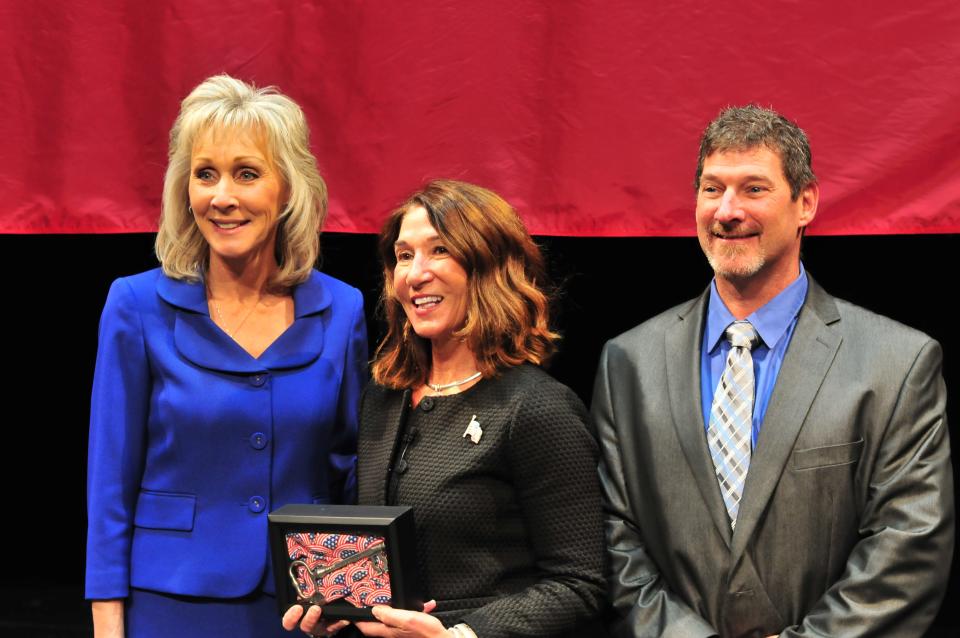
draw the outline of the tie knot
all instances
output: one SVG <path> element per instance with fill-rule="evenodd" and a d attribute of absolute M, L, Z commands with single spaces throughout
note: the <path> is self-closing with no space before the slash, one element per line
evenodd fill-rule
<path fill-rule="evenodd" d="M 727 339 L 733 347 L 744 347 L 750 350 L 755 346 L 758 340 L 758 336 L 756 331 L 752 325 L 747 321 L 736 321 L 726 328 L 725 335 Z"/>

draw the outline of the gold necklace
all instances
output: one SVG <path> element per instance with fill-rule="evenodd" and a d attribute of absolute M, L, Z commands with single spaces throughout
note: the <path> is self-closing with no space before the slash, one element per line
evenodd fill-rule
<path fill-rule="evenodd" d="M 220 303 L 215 299 L 210 299 L 213 303 L 216 312 L 220 321 L 220 324 L 225 333 L 232 338 L 236 335 L 256 308 L 262 302 L 262 295 L 260 295 L 257 300 L 245 314 L 236 327 L 232 330 L 227 329 L 225 320 L 221 308 Z"/>

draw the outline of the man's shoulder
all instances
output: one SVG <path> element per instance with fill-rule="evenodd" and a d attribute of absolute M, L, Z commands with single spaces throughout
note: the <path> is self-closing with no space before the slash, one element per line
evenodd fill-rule
<path fill-rule="evenodd" d="M 607 346 L 612 348 L 635 347 L 637 343 L 645 342 L 655 338 L 661 338 L 670 329 L 676 327 L 678 323 L 696 320 L 696 310 L 703 298 L 700 296 L 686 301 L 661 312 L 611 339 L 607 342 Z"/>
<path fill-rule="evenodd" d="M 916 352 L 933 340 L 929 335 L 890 317 L 886 316 L 847 300 L 831 296 L 820 288 L 814 292 L 835 306 L 838 320 L 834 323 L 830 318 L 830 313 L 823 313 L 820 309 L 824 305 L 808 298 L 805 308 L 811 308 L 830 324 L 838 329 L 843 339 L 860 347 L 872 350 Z"/>
<path fill-rule="evenodd" d="M 879 335 L 886 335 L 888 339 L 906 343 L 924 343 L 930 340 L 930 336 L 920 330 L 907 325 L 896 320 L 846 300 L 834 297 L 844 328 L 845 332 L 861 336 L 867 335 L 872 339 Z"/>
<path fill-rule="evenodd" d="M 917 329 L 843 299 L 835 299 L 840 320 L 829 327 L 839 331 L 841 339 L 840 352 L 851 369 L 859 370 L 861 375 L 890 380 L 901 379 L 913 369 L 921 359 L 939 362 L 942 357 L 942 348 L 932 337 Z"/>

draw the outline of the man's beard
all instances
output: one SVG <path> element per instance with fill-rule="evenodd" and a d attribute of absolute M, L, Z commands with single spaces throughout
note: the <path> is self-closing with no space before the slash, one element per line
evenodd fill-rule
<path fill-rule="evenodd" d="M 752 256 L 745 257 L 750 251 L 750 247 L 744 246 L 727 246 L 725 247 L 715 247 L 711 250 L 703 249 L 709 264 L 716 275 L 729 279 L 747 279 L 759 273 L 766 263 L 766 255 L 761 246 Z"/>

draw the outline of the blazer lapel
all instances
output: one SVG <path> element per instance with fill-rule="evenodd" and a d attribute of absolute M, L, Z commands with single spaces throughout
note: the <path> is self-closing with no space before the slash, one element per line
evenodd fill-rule
<path fill-rule="evenodd" d="M 174 341 L 178 351 L 184 358 L 194 364 L 207 369 L 233 373 L 250 374 L 263 371 L 263 367 L 216 325 L 209 315 L 204 284 L 200 282 L 188 282 L 163 276 L 158 279 L 156 288 L 158 295 L 166 302 L 175 308 L 174 331 Z"/>
<path fill-rule="evenodd" d="M 197 282 L 188 282 L 159 277 L 156 289 L 161 298 L 176 309 L 174 331 L 174 338 L 177 349 L 185 359 L 203 368 L 237 374 L 251 374 L 263 371 L 303 367 L 315 361 L 321 354 L 324 342 L 324 330 L 328 315 L 324 312 L 332 303 L 332 296 L 323 284 L 318 273 L 313 272 L 308 280 L 294 288 L 295 321 L 258 359 L 254 358 L 214 323 L 209 315 L 204 284 Z"/>
<path fill-rule="evenodd" d="M 665 337 L 667 384 L 674 424 L 682 450 L 715 526 L 729 548 L 731 541 L 731 532 L 728 517 L 723 503 L 707 441 L 700 400 L 700 345 L 702 338 L 704 319 L 709 293 L 709 288 L 698 299 L 681 311 L 674 327 L 667 331 Z"/>
<path fill-rule="evenodd" d="M 749 469 L 740 506 L 736 529 L 733 535 L 732 561 L 738 560 L 764 511 L 793 450 L 794 444 L 809 410 L 837 353 L 841 340 L 838 331 L 831 330 L 830 326 L 841 318 L 832 298 L 810 277 L 807 299 L 799 315 L 798 322 L 780 369 Z"/>
<path fill-rule="evenodd" d="M 303 367 L 310 364 L 318 358 L 323 351 L 325 330 L 326 325 L 330 318 L 330 313 L 325 312 L 332 302 L 332 296 L 315 270 L 307 280 L 293 289 L 295 316 L 294 323 L 265 350 L 258 361 L 269 369 L 287 369 Z"/>

